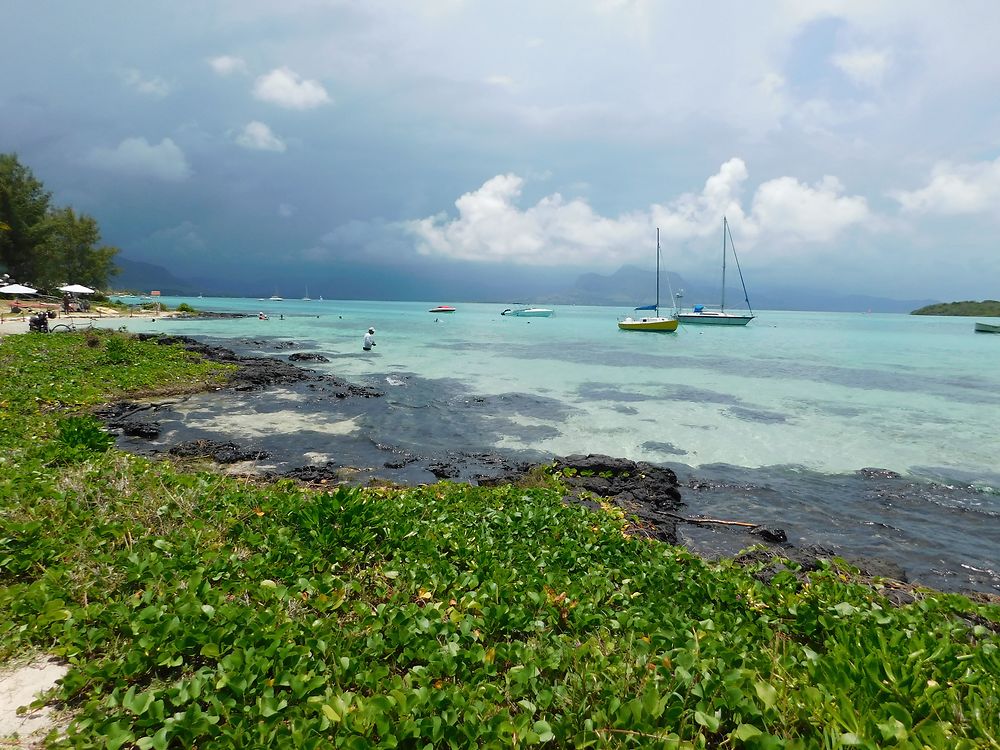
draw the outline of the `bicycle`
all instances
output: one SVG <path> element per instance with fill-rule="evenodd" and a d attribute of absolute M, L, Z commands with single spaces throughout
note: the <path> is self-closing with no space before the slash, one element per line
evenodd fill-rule
<path fill-rule="evenodd" d="M 68 323 L 61 323 L 47 327 L 49 333 L 58 332 L 73 332 L 90 330 L 94 328 L 93 321 L 88 320 L 86 326 L 77 326 L 75 322 L 71 321 Z"/>

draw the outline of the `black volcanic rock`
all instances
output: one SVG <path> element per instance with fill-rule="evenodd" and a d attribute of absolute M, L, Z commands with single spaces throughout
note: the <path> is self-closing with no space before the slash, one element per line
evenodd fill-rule
<path fill-rule="evenodd" d="M 152 440 L 158 437 L 160 433 L 160 425 L 156 422 L 137 421 L 126 421 L 121 424 L 122 433 L 127 436 L 138 437 L 148 440 Z"/>
<path fill-rule="evenodd" d="M 751 529 L 750 533 L 763 539 L 763 540 L 771 543 L 780 544 L 787 542 L 787 534 L 783 529 L 764 525 L 759 525 Z"/>
<path fill-rule="evenodd" d="M 218 463 L 227 464 L 250 460 L 258 460 L 268 458 L 269 454 L 263 451 L 255 451 L 246 449 L 233 442 L 223 442 L 204 439 L 199 439 L 178 444 L 170 449 L 169 453 L 177 457 L 188 458 L 210 458 Z"/>
<path fill-rule="evenodd" d="M 277 476 L 294 479 L 307 483 L 318 483 L 339 482 L 341 478 L 340 475 L 340 468 L 329 461 L 327 464 L 323 465 L 300 466 L 284 471 L 277 475 L 269 474 L 267 476 Z"/>
<path fill-rule="evenodd" d="M 121 431 L 123 435 L 138 437 L 151 440 L 159 436 L 160 426 L 156 421 L 144 420 L 136 415 L 156 408 L 151 404 L 138 404 L 131 402 L 119 402 L 101 407 L 95 411 L 95 416 L 103 420 L 109 429 Z"/>
<path fill-rule="evenodd" d="M 189 337 L 157 334 L 136 334 L 140 340 L 153 340 L 162 345 L 178 344 L 210 361 L 237 365 L 237 370 L 230 377 L 227 387 L 239 391 L 257 390 L 271 386 L 301 383 L 314 383 L 332 387 L 334 398 L 360 397 L 367 398 L 380 397 L 383 393 L 368 387 L 354 385 L 340 378 L 321 374 L 301 368 L 283 360 L 265 357 L 246 357 L 237 355 L 230 349 L 208 345 Z M 278 342 L 277 349 L 298 346 L 293 342 Z"/>
<path fill-rule="evenodd" d="M 672 470 L 644 462 L 638 462 L 596 454 L 574 455 L 555 459 L 554 470 L 561 474 L 561 479 L 568 486 L 610 499 L 617 499 L 623 503 L 647 506 L 658 511 L 675 511 L 683 505 L 676 475 Z"/>
<path fill-rule="evenodd" d="M 676 520 L 669 514 L 683 506 L 675 473 L 669 469 L 644 462 L 638 462 L 596 454 L 557 457 L 549 467 L 570 492 L 563 500 L 592 509 L 601 507 L 592 498 L 599 497 L 621 508 L 638 519 L 636 531 L 669 543 L 677 543 Z M 494 476 L 477 478 L 478 484 L 491 486 L 519 482 L 533 469 L 530 465 L 524 464 L 519 466 L 507 467 Z M 450 468 L 445 464 L 435 468 L 443 472 Z"/>

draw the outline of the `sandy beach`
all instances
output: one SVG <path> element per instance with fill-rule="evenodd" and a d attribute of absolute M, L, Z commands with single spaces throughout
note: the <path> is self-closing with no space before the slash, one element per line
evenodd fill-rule
<path fill-rule="evenodd" d="M 150 320 L 176 316 L 176 312 L 160 312 L 156 313 L 144 311 L 140 313 L 125 313 L 113 308 L 99 308 L 90 312 L 80 313 L 59 313 L 57 318 L 48 320 L 50 329 L 61 324 L 70 325 L 78 329 L 94 326 L 107 327 L 116 327 L 120 325 L 127 325 L 128 321 L 140 318 Z M 0 336 L 23 333 L 28 332 L 30 313 L 12 316 L 8 315 L 0 316 Z"/>

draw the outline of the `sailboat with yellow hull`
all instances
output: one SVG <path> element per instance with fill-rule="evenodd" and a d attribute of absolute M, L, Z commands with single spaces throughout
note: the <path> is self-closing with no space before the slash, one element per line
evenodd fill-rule
<path fill-rule="evenodd" d="M 660 252 L 659 231 L 657 227 L 656 258 L 656 304 L 638 307 L 634 311 L 652 311 L 654 315 L 636 318 L 629 316 L 619 320 L 618 325 L 619 329 L 629 331 L 668 332 L 676 332 L 679 322 L 675 316 L 660 316 L 659 312 L 660 288 L 659 284 L 660 266 Z"/>

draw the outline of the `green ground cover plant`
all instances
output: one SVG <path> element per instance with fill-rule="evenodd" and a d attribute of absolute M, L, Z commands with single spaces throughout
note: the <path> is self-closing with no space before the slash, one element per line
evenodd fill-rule
<path fill-rule="evenodd" d="M 53 746 L 122 748 L 367 747 L 996 748 L 1000 739 L 1000 608 L 957 596 L 918 591 L 914 603 L 898 608 L 835 561 L 808 576 L 791 566 L 765 583 L 734 563 L 707 563 L 682 550 L 628 534 L 620 511 L 595 512 L 563 503 L 556 476 L 532 478 L 531 486 L 475 487 L 446 483 L 414 488 L 339 488 L 322 492 L 285 481 L 266 484 L 139 458 L 108 448 L 86 411 L 111 396 L 211 382 L 224 374 L 179 350 L 104 333 L 98 346 L 89 346 L 84 335 L 7 337 L 0 346 L 0 392 L 5 422 L 0 441 L 0 660 L 40 650 L 63 658 L 71 668 L 53 697 L 76 717 Z M 108 360 L 109 340 L 130 352 L 125 364 Z M 21 388 L 22 371 L 38 382 Z M 80 368 L 103 372 L 81 378 Z"/>

